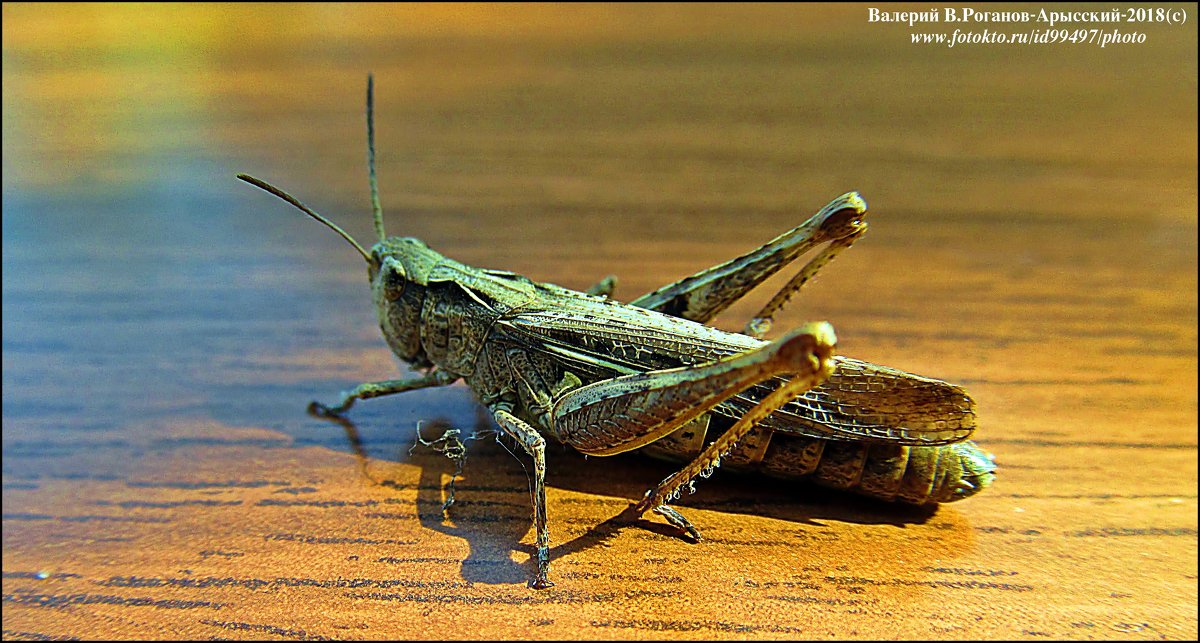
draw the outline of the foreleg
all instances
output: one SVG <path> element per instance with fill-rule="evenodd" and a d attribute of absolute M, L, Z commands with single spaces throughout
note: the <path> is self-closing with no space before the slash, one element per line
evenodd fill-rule
<path fill-rule="evenodd" d="M 450 384 L 457 380 L 458 376 L 436 370 L 430 372 L 419 378 L 400 380 L 388 380 L 361 384 L 353 389 L 343 392 L 341 402 L 334 406 L 330 407 L 315 401 L 309 403 L 308 412 L 319 416 L 330 417 L 339 416 L 351 407 L 358 399 L 367 399 L 435 386 L 442 386 Z"/>

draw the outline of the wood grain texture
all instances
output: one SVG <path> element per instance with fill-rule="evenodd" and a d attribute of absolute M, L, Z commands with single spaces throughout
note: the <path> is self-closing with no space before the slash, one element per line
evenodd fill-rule
<path fill-rule="evenodd" d="M 461 6 L 49 6 L 3 5 L 3 635 L 5 639 L 108 638 L 1002 638 L 1189 639 L 1197 637 L 1197 143 L 1195 6 L 1183 27 L 1147 25 L 1142 46 L 912 47 L 907 26 L 867 24 L 865 7 Z M 304 406 L 360 382 L 399 374 L 375 323 L 359 257 L 332 234 L 232 178 L 244 171 L 282 185 L 364 241 L 372 239 L 361 108 L 366 71 L 375 72 L 381 188 L 389 233 L 417 236 L 457 260 L 582 289 L 611 272 L 620 277 L 616 298 L 627 299 L 750 249 L 801 221 L 832 197 L 854 188 L 870 203 L 871 232 L 830 266 L 780 316 L 776 334 L 809 320 L 830 320 L 845 354 L 966 385 L 980 405 L 977 439 L 999 462 L 996 486 L 971 499 L 922 513 L 812 488 L 718 474 L 678 504 L 708 539 L 690 545 L 653 520 L 630 527 L 611 521 L 671 467 L 639 457 L 585 458 L 556 447 L 547 453 L 553 590 L 527 590 L 533 541 L 525 471 L 497 442 L 473 441 L 449 519 L 439 513 L 452 463 L 428 449 L 409 450 L 419 421 L 427 438 L 446 426 L 472 431 L 480 411 L 461 385 L 369 401 L 354 408 L 350 429 L 307 417 Z M 718 326 L 738 329 L 790 272 L 719 317 Z"/>

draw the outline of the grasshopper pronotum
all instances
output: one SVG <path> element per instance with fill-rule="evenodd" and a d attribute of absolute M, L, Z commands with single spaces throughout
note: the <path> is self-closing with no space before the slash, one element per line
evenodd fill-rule
<path fill-rule="evenodd" d="M 723 464 L 787 478 L 809 476 L 822 484 L 880 498 L 918 504 L 948 502 L 972 495 L 992 482 L 995 463 L 967 438 L 975 428 L 975 402 L 958 386 L 833 354 L 836 338 L 828 322 L 808 323 L 772 342 L 761 340 L 778 309 L 827 262 L 866 233 L 865 202 L 854 192 L 839 196 L 804 223 L 751 252 L 621 304 L 610 297 L 615 282 L 608 278 L 583 293 L 508 272 L 475 268 L 444 257 L 416 238 L 386 237 L 374 168 L 373 82 L 367 78 L 368 165 L 377 241 L 369 252 L 337 226 L 280 189 L 245 174 L 237 177 L 285 200 L 343 236 L 365 259 L 380 326 L 391 351 L 423 376 L 366 383 L 344 393 L 336 406 L 311 403 L 312 412 L 338 416 L 359 400 L 465 380 L 503 432 L 519 443 L 534 460 L 533 515 L 537 546 L 537 571 L 531 586 L 548 588 L 549 545 L 544 486 L 546 438 L 554 439 L 587 454 L 606 456 L 636 449 L 688 463 L 649 491 L 631 512 L 638 516 L 651 509 L 697 540 L 700 532 L 668 503 L 684 488 Z M 721 331 L 704 324 L 797 257 L 826 243 L 739 333 Z"/>

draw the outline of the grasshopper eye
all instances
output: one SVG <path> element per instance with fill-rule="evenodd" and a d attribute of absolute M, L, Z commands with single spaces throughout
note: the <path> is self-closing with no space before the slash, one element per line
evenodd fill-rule
<path fill-rule="evenodd" d="M 383 291 L 385 298 L 391 301 L 398 300 L 403 293 L 407 280 L 407 276 L 403 264 L 391 257 L 387 257 L 383 261 L 380 278 L 382 283 Z"/>

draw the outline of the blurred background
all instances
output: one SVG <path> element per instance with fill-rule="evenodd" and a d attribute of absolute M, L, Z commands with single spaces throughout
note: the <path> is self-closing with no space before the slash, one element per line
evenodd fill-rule
<path fill-rule="evenodd" d="M 979 443 L 999 456 L 1002 486 L 938 517 L 871 519 L 879 508 L 819 495 L 814 505 L 769 491 L 790 529 L 818 515 L 848 542 L 867 532 L 876 548 L 893 538 L 962 536 L 949 551 L 903 549 L 935 569 L 942 555 L 975 570 L 1007 557 L 1049 608 L 1039 611 L 1026 594 L 1004 594 L 1006 616 L 980 624 L 970 617 L 1000 600 L 985 592 L 933 623 L 923 609 L 948 602 L 922 584 L 921 564 L 897 565 L 918 586 L 848 608 L 899 615 L 888 632 L 862 625 L 841 605 L 805 617 L 740 593 L 737 563 L 692 564 L 708 585 L 683 585 L 701 634 L 864 636 L 1195 636 L 1197 87 L 1195 6 L 1184 25 L 1116 25 L 1147 33 L 1141 45 L 911 45 L 910 34 L 940 31 L 946 26 L 868 23 L 866 5 L 3 4 L 3 378 L 5 635 L 247 636 L 270 631 L 206 624 L 159 609 L 127 619 L 119 602 L 94 600 L 63 621 L 34 596 L 113 595 L 112 577 L 248 571 L 273 579 L 303 555 L 263 536 L 266 522 L 319 519 L 262 501 L 285 497 L 406 499 L 402 480 L 425 476 L 405 452 L 420 418 L 472 427 L 478 410 L 462 386 L 370 402 L 354 409 L 360 442 L 302 412 L 309 399 L 331 400 L 342 387 L 401 374 L 381 341 L 357 253 L 288 206 L 233 179 L 242 171 L 282 186 L 369 245 L 373 238 L 366 170 L 364 94 L 367 72 L 375 74 L 379 180 L 389 234 L 417 236 L 453 259 L 581 289 L 612 273 L 622 301 L 749 250 L 797 224 L 841 192 L 859 190 L 870 205 L 871 232 L 803 291 L 776 323 L 777 332 L 814 318 L 833 322 L 845 354 L 968 385 L 980 405 Z M 382 524 L 379 534 L 402 531 L 456 561 L 483 548 L 506 558 L 527 531 L 522 472 L 504 452 L 491 452 L 492 468 L 470 474 L 481 489 L 499 475 L 513 523 L 499 533 Z M 563 498 L 633 499 L 668 470 L 632 461 L 599 465 L 562 455 L 578 473 L 551 475 L 552 522 L 578 508 Z M 495 584 L 524 597 L 525 552 L 500 575 L 454 564 L 431 577 Z M 553 636 L 634 636 L 639 629 L 602 628 L 603 612 L 560 618 Z M 1108 529 L 1142 530 L 1139 538 L 1025 547 L 1031 533 L 1060 535 Z M 286 628 L 288 617 L 260 599 L 223 597 L 261 619 L 216 619 Z M 786 271 L 716 322 L 736 330 L 791 273 Z M 323 553 L 304 563 L 314 579 L 367 574 Z M 361 510 L 322 514 L 320 533 L 361 533 Z M 447 636 L 478 632 L 468 611 L 443 612 Z M 754 508 L 733 520 L 696 510 L 708 523 L 760 529 Z M 1085 568 L 1094 597 L 1049 580 Z M 313 607 L 307 633 L 349 635 Z M 529 637 L 535 616 L 519 617 L 492 634 Z M 372 614 L 379 606 L 350 599 L 342 612 Z M 613 514 L 605 509 L 576 518 L 580 530 Z M 822 585 L 805 597 L 823 600 L 845 594 Z M 739 588 L 710 605 L 712 584 Z M 575 558 L 621 553 L 575 547 Z M 363 480 L 401 480 L 386 491 Z M 1045 551 L 1076 552 L 1051 564 Z M 30 585 L 43 572 L 60 585 Z"/>

